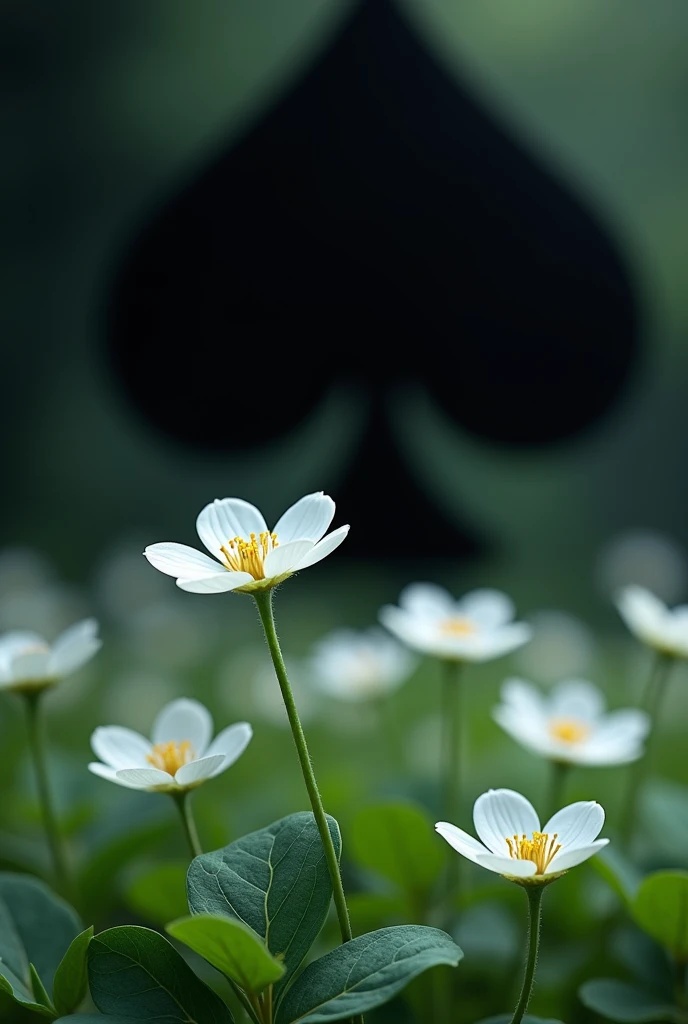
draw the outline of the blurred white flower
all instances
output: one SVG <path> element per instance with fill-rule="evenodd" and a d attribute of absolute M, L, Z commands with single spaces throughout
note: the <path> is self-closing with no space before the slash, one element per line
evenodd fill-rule
<path fill-rule="evenodd" d="M 525 796 L 508 789 L 487 791 L 477 799 L 474 808 L 474 825 L 481 842 L 451 823 L 439 821 L 435 826 L 438 833 L 460 854 L 478 865 L 516 881 L 543 882 L 587 860 L 608 843 L 609 839 L 597 839 L 605 820 L 604 809 L 594 801 L 573 803 L 559 811 L 541 828 L 537 813 Z"/>
<path fill-rule="evenodd" d="M 670 609 L 657 597 L 647 589 L 633 585 L 623 589 L 616 595 L 616 603 L 618 610 L 629 629 L 642 642 L 662 654 L 688 660 L 688 605 L 682 605 Z"/>
<path fill-rule="evenodd" d="M 482 589 L 474 591 L 457 601 L 444 589 L 435 584 L 418 584 L 409 585 L 401 593 L 398 606 L 384 606 L 380 612 L 380 619 L 384 626 L 403 642 L 415 650 L 447 660 L 482 662 L 505 655 L 526 643 L 532 635 L 531 627 L 524 623 L 512 622 L 515 612 L 514 605 L 508 596 L 496 590 Z"/>
<path fill-rule="evenodd" d="M 97 636 L 98 624 L 95 619 L 88 619 L 69 627 L 51 646 L 37 633 L 25 631 L 13 631 L 0 636 L 0 689 L 19 691 L 36 691 L 55 684 L 60 679 L 76 671 L 92 658 L 103 644 Z"/>
<path fill-rule="evenodd" d="M 225 771 L 241 756 L 253 736 L 249 723 L 243 722 L 227 727 L 211 742 L 213 723 L 209 711 L 196 700 L 181 699 L 172 702 L 162 709 L 154 722 L 151 742 L 133 730 L 117 726 L 98 727 L 91 736 L 91 745 L 94 752 L 101 760 L 88 765 L 93 773 L 128 788 L 174 793 L 191 789 Z"/>
<path fill-rule="evenodd" d="M 268 530 L 264 517 L 256 507 L 238 498 L 216 499 L 202 510 L 195 525 L 200 539 L 217 561 L 186 545 L 169 542 L 151 544 L 143 551 L 149 562 L 162 572 L 177 578 L 177 585 L 184 590 L 196 593 L 211 593 L 233 591 L 248 593 L 273 587 L 294 573 L 317 563 L 336 549 L 346 537 L 350 526 L 343 526 L 325 536 L 335 512 L 335 502 L 322 492 L 316 492 L 300 499 L 283 514 L 272 531 Z"/>
<path fill-rule="evenodd" d="M 671 539 L 655 531 L 645 530 L 635 530 L 620 535 L 607 544 L 600 554 L 597 569 L 597 574 L 601 588 L 608 594 L 613 594 L 622 588 L 634 584 L 645 587 L 669 603 L 676 601 L 686 589 L 688 578 L 685 552 Z"/>
<path fill-rule="evenodd" d="M 590 630 L 580 621 L 567 613 L 553 610 L 543 610 L 528 616 L 533 632 L 530 642 L 515 653 L 514 662 L 518 671 L 541 682 L 551 683 L 559 679 L 586 675 L 590 669 L 595 647 L 594 639 Z"/>
<path fill-rule="evenodd" d="M 494 720 L 521 745 L 546 758 L 563 763 L 597 766 L 626 764 L 639 758 L 643 755 L 643 742 L 650 730 L 650 719 L 646 713 L 637 709 L 626 709 L 605 713 L 605 699 L 601 691 L 591 683 L 584 680 L 561 681 L 546 695 L 531 683 L 518 679 L 508 679 L 502 686 L 501 695 L 502 703 L 493 710 Z"/>
<path fill-rule="evenodd" d="M 319 641 L 315 646 L 309 664 L 309 670 L 314 687 L 331 696 L 348 701 L 359 701 L 377 697 L 398 688 L 408 677 L 415 667 L 416 661 L 406 648 L 381 630 L 375 627 L 364 631 L 344 629 L 334 631 Z"/>

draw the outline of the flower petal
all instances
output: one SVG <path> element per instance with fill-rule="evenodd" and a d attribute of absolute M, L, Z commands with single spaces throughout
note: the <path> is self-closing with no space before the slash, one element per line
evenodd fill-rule
<path fill-rule="evenodd" d="M 463 645 L 465 660 L 481 662 L 504 656 L 522 646 L 530 640 L 533 632 L 532 627 L 525 623 L 511 623 L 494 630 L 476 634 L 474 643 L 470 643 L 472 636 L 466 638 L 468 642 Z"/>
<path fill-rule="evenodd" d="M 281 575 L 291 570 L 307 555 L 313 550 L 314 544 L 311 540 L 295 540 L 274 548 L 267 554 L 264 564 L 264 570 L 266 578 L 270 579 Z"/>
<path fill-rule="evenodd" d="M 399 606 L 411 615 L 425 619 L 434 620 L 448 618 L 456 614 L 456 603 L 452 595 L 445 589 L 435 584 L 429 583 L 416 583 L 406 586 L 402 591 L 399 598 Z"/>
<path fill-rule="evenodd" d="M 511 599 L 505 594 L 498 590 L 483 588 L 471 592 L 464 596 L 458 603 L 457 610 L 487 629 L 495 629 L 512 621 L 515 615 L 515 607 Z"/>
<path fill-rule="evenodd" d="M 97 636 L 98 624 L 95 619 L 89 618 L 71 627 L 62 633 L 52 648 L 49 663 L 49 671 L 56 676 L 64 676 L 75 671 L 82 666 L 95 655 L 102 645 L 102 641 Z"/>
<path fill-rule="evenodd" d="M 588 859 L 609 843 L 609 840 L 603 838 L 584 846 L 579 846 L 571 850 L 562 849 L 553 859 L 550 863 L 546 872 L 547 875 L 560 871 L 567 870 L 579 864 Z"/>
<path fill-rule="evenodd" d="M 488 852 L 485 847 L 470 835 L 451 823 L 442 821 L 436 823 L 435 829 L 458 853 L 475 863 L 477 856 L 487 854 Z"/>
<path fill-rule="evenodd" d="M 516 877 L 527 877 L 535 875 L 537 870 L 535 863 L 529 860 L 514 859 L 487 853 L 480 856 L 476 857 L 476 863 L 480 866 L 497 873 L 510 875 Z"/>
<path fill-rule="evenodd" d="M 541 831 L 550 835 L 557 833 L 559 842 L 566 851 L 585 846 L 595 840 L 603 826 L 605 818 L 604 810 L 599 804 L 593 801 L 579 801 L 565 807 L 553 815 Z"/>
<path fill-rule="evenodd" d="M 217 774 L 235 763 L 248 746 L 253 734 L 250 724 L 245 722 L 240 722 L 225 728 L 218 734 L 207 749 L 207 756 L 219 754 L 224 755 L 224 762 L 219 770 L 214 773 Z"/>
<path fill-rule="evenodd" d="M 649 733 L 651 726 L 651 719 L 647 713 L 639 709 L 629 708 L 613 711 L 606 715 L 599 724 L 594 736 L 595 742 L 615 742 L 622 739 L 639 741 L 645 739 Z"/>
<path fill-rule="evenodd" d="M 108 726 L 97 728 L 92 734 L 90 742 L 94 752 L 101 761 L 115 769 L 134 767 L 144 767 L 147 763 L 146 759 L 152 748 L 150 741 L 133 730 L 119 726 Z"/>
<path fill-rule="evenodd" d="M 204 705 L 193 699 L 182 698 L 171 702 L 161 709 L 154 722 L 151 736 L 153 744 L 188 741 L 193 749 L 195 760 L 203 756 L 212 736 L 213 726 L 211 714 Z"/>
<path fill-rule="evenodd" d="M 604 714 L 606 703 L 605 698 L 601 690 L 589 681 L 581 679 L 574 679 L 561 681 L 553 687 L 550 696 L 550 713 L 556 717 L 580 719 L 587 721 L 594 721 Z"/>
<path fill-rule="evenodd" d="M 121 783 L 131 788 L 142 789 L 154 789 L 162 786 L 169 787 L 175 787 L 175 779 L 166 772 L 153 767 L 148 768 L 133 768 L 121 769 L 116 772 L 116 780 Z"/>
<path fill-rule="evenodd" d="M 539 819 L 532 805 L 523 795 L 508 789 L 488 790 L 476 800 L 474 807 L 474 824 L 479 837 L 488 849 L 494 854 L 502 855 L 509 851 L 505 839 L 524 834 L 529 836 L 536 831 L 540 831 Z"/>
<path fill-rule="evenodd" d="M 500 694 L 502 702 L 524 716 L 536 715 L 541 718 L 546 707 L 546 702 L 540 689 L 530 682 L 519 678 L 511 677 L 505 680 L 501 687 Z"/>
<path fill-rule="evenodd" d="M 642 639 L 654 636 L 661 635 L 668 622 L 669 613 L 667 607 L 659 598 L 646 588 L 636 585 L 631 585 L 621 589 L 616 596 L 615 603 L 621 616 L 630 630 Z"/>
<path fill-rule="evenodd" d="M 550 757 L 559 750 L 559 745 L 554 744 L 547 730 L 546 720 L 542 717 L 531 718 L 525 717 L 508 706 L 502 705 L 493 709 L 492 716 L 499 726 L 517 742 L 541 756 Z"/>
<path fill-rule="evenodd" d="M 285 511 L 275 525 L 274 529 L 280 545 L 297 540 L 309 540 L 314 543 L 320 540 L 326 532 L 334 516 L 335 510 L 335 504 L 332 498 L 322 492 L 315 492 L 302 498 Z"/>
<path fill-rule="evenodd" d="M 9 669 L 12 681 L 16 682 L 38 680 L 50 678 L 49 666 L 50 656 L 49 647 L 43 650 L 17 654 L 11 659 Z"/>
<path fill-rule="evenodd" d="M 298 564 L 294 567 L 294 571 L 298 571 L 311 566 L 322 560 L 334 551 L 344 540 L 348 534 L 350 527 L 349 525 L 344 525 L 326 536 L 316 544 L 306 556 L 300 560 Z"/>
<path fill-rule="evenodd" d="M 189 762 L 178 769 L 175 776 L 176 783 L 180 786 L 187 786 L 202 782 L 223 770 L 225 759 L 223 754 L 208 756 Z"/>
<path fill-rule="evenodd" d="M 132 788 L 136 789 L 141 788 L 137 785 L 126 781 L 117 777 L 117 769 L 111 767 L 97 762 L 92 762 L 88 764 L 88 769 L 94 774 L 107 780 L 127 788 Z"/>
<path fill-rule="evenodd" d="M 30 649 L 43 648 L 48 646 L 44 638 L 38 634 L 30 631 L 14 630 L 0 636 L 0 661 L 9 660 L 18 654 Z"/>
<path fill-rule="evenodd" d="M 210 558 L 206 554 L 186 545 L 173 542 L 162 542 L 146 546 L 143 553 L 150 563 L 160 571 L 174 577 L 193 578 L 201 578 L 217 574 L 219 570 L 218 562 Z M 219 548 L 216 555 L 220 557 Z"/>
<path fill-rule="evenodd" d="M 221 547 L 237 536 L 248 540 L 251 533 L 259 534 L 268 530 L 267 525 L 261 512 L 253 505 L 241 499 L 235 498 L 216 499 L 204 507 L 197 518 L 196 526 L 199 537 L 208 550 L 217 558 L 221 558 Z"/>
<path fill-rule="evenodd" d="M 216 575 L 199 578 L 179 578 L 176 582 L 178 587 L 187 592 L 203 594 L 229 592 L 253 582 L 255 578 L 246 572 L 235 572 L 227 570 Z"/>

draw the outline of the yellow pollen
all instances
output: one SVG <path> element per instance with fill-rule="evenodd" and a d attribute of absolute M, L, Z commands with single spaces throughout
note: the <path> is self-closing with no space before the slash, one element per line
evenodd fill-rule
<path fill-rule="evenodd" d="M 229 570 L 247 572 L 256 580 L 265 579 L 264 562 L 269 552 L 278 546 L 277 533 L 264 531 L 258 535 L 251 533 L 248 541 L 238 535 L 220 547 L 225 564 Z"/>
<path fill-rule="evenodd" d="M 587 739 L 590 733 L 590 726 L 586 723 L 576 719 L 566 718 L 560 718 L 552 720 L 549 724 L 549 732 L 552 738 L 567 744 L 577 744 Z"/>
<path fill-rule="evenodd" d="M 477 632 L 477 628 L 473 621 L 465 617 L 458 616 L 449 618 L 443 621 L 440 626 L 442 632 L 457 636 L 464 636 L 473 634 Z"/>
<path fill-rule="evenodd" d="M 147 756 L 147 761 L 156 768 L 163 770 L 174 776 L 180 767 L 194 760 L 195 754 L 190 741 L 186 740 L 181 742 L 173 741 L 156 744 Z"/>
<path fill-rule="evenodd" d="M 552 859 L 561 848 L 561 844 L 557 843 L 558 834 L 553 834 L 552 838 L 547 834 L 536 832 L 532 832 L 532 839 L 528 839 L 525 833 L 520 837 L 516 835 L 505 839 L 511 859 L 529 860 L 536 864 L 536 874 L 540 875 L 544 874 Z"/>

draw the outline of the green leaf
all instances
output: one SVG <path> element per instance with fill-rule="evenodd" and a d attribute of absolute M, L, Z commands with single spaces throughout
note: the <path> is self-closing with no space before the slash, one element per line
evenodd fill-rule
<path fill-rule="evenodd" d="M 56 1024 L 64 1024 L 64 1022 L 71 1022 L 71 1024 L 141 1024 L 141 1018 L 126 1017 L 115 1015 L 108 1015 L 107 1021 L 104 1021 L 103 1014 L 91 1013 L 85 1014 L 72 1014 L 61 1017 L 53 1023 Z"/>
<path fill-rule="evenodd" d="M 48 1010 L 53 1017 L 54 1015 L 54 1008 L 51 1000 L 38 974 L 34 965 L 30 962 L 29 967 L 32 993 L 36 1001 Z"/>
<path fill-rule="evenodd" d="M 171 922 L 166 929 L 171 936 L 183 942 L 248 993 L 258 994 L 282 977 L 285 970 L 282 964 L 271 955 L 263 942 L 255 932 L 242 922 L 225 916 L 206 914 L 198 914 Z"/>
<path fill-rule="evenodd" d="M 235 841 L 223 849 L 197 857 L 192 861 L 187 878 L 189 908 L 192 914 L 206 913 L 230 916 L 243 922 L 263 939 L 272 955 L 285 964 L 285 974 L 275 987 L 275 1002 L 303 960 L 322 927 L 330 905 L 332 889 L 323 848 L 313 813 L 300 811 Z M 341 844 L 337 821 L 328 817 L 329 828 L 338 856 Z"/>
<path fill-rule="evenodd" d="M 90 941 L 88 952 L 90 990 L 94 1003 L 103 1014 L 129 1016 L 139 1021 L 155 1020 L 159 1024 L 232 1024 L 233 1018 L 228 1008 L 216 994 L 201 981 L 167 939 L 152 930 L 137 926 L 118 926 L 100 933 Z"/>
<path fill-rule="evenodd" d="M 614 846 L 610 844 L 599 852 L 589 863 L 616 893 L 626 905 L 630 905 L 641 882 L 643 876 L 628 859 Z"/>
<path fill-rule="evenodd" d="M 633 916 L 641 928 L 672 953 L 675 958 L 688 959 L 688 872 L 678 871 L 663 871 L 647 876 L 642 883 L 635 897 L 632 907 Z"/>
<path fill-rule="evenodd" d="M 88 986 L 88 965 L 87 958 L 88 946 L 93 934 L 92 926 L 78 934 L 70 945 L 56 971 L 53 986 L 53 999 L 55 1007 L 58 1013 L 65 1014 L 75 1011 L 80 1005 L 85 997 Z"/>
<path fill-rule="evenodd" d="M 189 860 L 158 865 L 141 872 L 128 886 L 125 895 L 127 904 L 140 917 L 157 925 L 164 925 L 173 918 L 185 916 L 188 910 L 186 895 L 186 878 Z"/>
<path fill-rule="evenodd" d="M 412 900 L 423 897 L 439 876 L 445 859 L 444 845 L 438 841 L 431 819 L 421 808 L 409 803 L 389 803 L 364 808 L 354 818 L 351 830 L 351 852 L 354 859 L 361 865 L 374 871 L 393 882 Z"/>
<path fill-rule="evenodd" d="M 594 979 L 584 983 L 579 990 L 579 997 L 584 1005 L 610 1020 L 624 1024 L 658 1024 L 662 1022 L 677 1024 L 683 1019 L 676 1008 L 666 1003 L 657 995 L 637 986 L 614 979 Z"/>
<path fill-rule="evenodd" d="M 306 967 L 286 993 L 277 1014 L 277 1024 L 288 1024 L 299 1021 L 315 1024 L 352 1017 L 368 1011 L 388 1001 L 420 973 L 439 964 L 457 965 L 463 953 L 447 934 L 437 929 L 416 925 L 405 925 L 374 931 L 345 943 Z"/>
<path fill-rule="evenodd" d="M 53 978 L 64 953 L 82 926 L 76 914 L 67 904 L 40 881 L 25 875 L 0 873 L 0 990 L 12 996 L 17 1003 L 44 1015 L 53 1015 L 41 1001 L 43 989 L 48 999 L 53 988 Z M 40 987 L 32 977 L 32 966 L 40 982 Z"/>

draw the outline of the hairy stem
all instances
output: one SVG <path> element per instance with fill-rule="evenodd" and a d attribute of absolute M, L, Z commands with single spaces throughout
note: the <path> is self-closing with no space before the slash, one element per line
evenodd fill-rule
<path fill-rule="evenodd" d="M 541 909 L 544 886 L 526 885 L 524 887 L 528 900 L 529 915 L 527 945 L 527 956 L 523 983 L 520 996 L 510 1024 L 520 1024 L 527 1009 L 532 994 L 539 947 L 541 923 Z"/>

